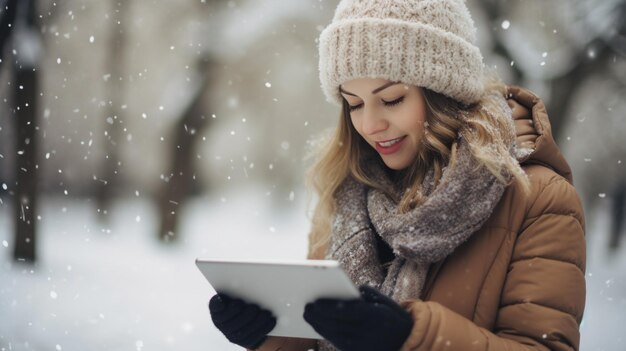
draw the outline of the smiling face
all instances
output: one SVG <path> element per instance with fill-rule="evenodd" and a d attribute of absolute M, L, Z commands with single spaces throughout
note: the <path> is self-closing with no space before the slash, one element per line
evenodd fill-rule
<path fill-rule="evenodd" d="M 371 147 L 379 153 L 386 166 L 394 170 L 403 170 L 413 163 L 419 152 L 424 134 L 424 123 L 426 119 L 426 103 L 421 88 L 381 79 L 367 78 L 362 78 L 349 81 L 340 86 L 340 92 L 350 106 L 350 119 L 355 129 Z"/>

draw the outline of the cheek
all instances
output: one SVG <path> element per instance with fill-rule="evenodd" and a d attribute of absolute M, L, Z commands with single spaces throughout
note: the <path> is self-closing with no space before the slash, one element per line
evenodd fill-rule
<path fill-rule="evenodd" d="M 424 133 L 426 118 L 426 112 L 423 104 L 415 104 L 412 108 L 411 118 L 412 124 L 412 128 L 417 134 L 423 135 Z"/>
<path fill-rule="evenodd" d="M 415 112 L 415 109 L 404 111 L 399 121 L 402 121 L 402 127 L 405 131 L 414 135 L 420 136 L 424 134 L 424 126 L 425 120 L 424 116 L 420 114 Z"/>

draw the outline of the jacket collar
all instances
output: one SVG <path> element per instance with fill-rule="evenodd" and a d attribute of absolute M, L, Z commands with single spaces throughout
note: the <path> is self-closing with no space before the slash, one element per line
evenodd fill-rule
<path fill-rule="evenodd" d="M 520 159 L 520 163 L 532 163 L 544 165 L 552 169 L 557 173 L 565 178 L 569 183 L 573 184 L 573 179 L 571 169 L 557 145 L 554 139 L 545 105 L 541 99 L 529 90 L 516 86 L 507 86 L 507 101 L 513 112 L 514 119 L 527 119 L 531 120 L 537 136 L 535 140 L 529 143 L 528 147 L 532 149 L 532 152 Z"/>

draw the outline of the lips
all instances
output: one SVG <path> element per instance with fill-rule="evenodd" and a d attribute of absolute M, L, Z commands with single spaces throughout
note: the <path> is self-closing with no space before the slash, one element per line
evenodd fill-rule
<path fill-rule="evenodd" d="M 402 145 L 406 137 L 406 135 L 401 137 L 394 139 L 378 142 L 375 143 L 376 149 L 378 152 L 385 155 L 395 153 Z"/>

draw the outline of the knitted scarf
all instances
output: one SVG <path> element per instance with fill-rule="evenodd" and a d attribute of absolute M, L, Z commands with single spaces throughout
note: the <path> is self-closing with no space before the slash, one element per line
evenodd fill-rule
<path fill-rule="evenodd" d="M 337 192 L 337 211 L 333 219 L 331 244 L 327 258 L 337 260 L 356 286 L 366 284 L 378 289 L 398 302 L 413 298 L 419 298 L 423 282 L 429 265 L 444 258 L 482 226 L 493 210 L 504 191 L 505 186 L 484 167 L 478 167 L 465 141 L 461 139 L 458 144 L 457 162 L 444 170 L 439 186 L 433 190 L 434 171 L 428 172 L 423 184 L 422 192 L 428 197 L 425 202 L 408 213 L 400 214 L 396 205 L 383 191 L 368 188 L 349 177 Z M 376 235 L 380 236 L 393 250 L 396 257 L 392 262 L 386 275 L 379 261 Z M 370 169 L 378 182 L 388 187 L 393 186 L 378 163 L 373 163 Z"/>
<path fill-rule="evenodd" d="M 399 214 L 398 205 L 380 190 L 369 188 L 350 177 L 344 181 L 336 193 L 337 209 L 332 223 L 330 245 L 326 258 L 337 260 L 355 285 L 367 284 L 378 289 L 398 302 L 419 298 L 429 266 L 451 254 L 458 246 L 464 242 L 487 221 L 504 192 L 506 185 L 500 181 L 474 157 L 467 142 L 462 137 L 457 140 L 457 155 L 455 163 L 444 168 L 438 185 L 434 187 L 434 170 L 427 172 L 421 190 L 426 199 L 423 203 L 407 213 Z M 498 103 L 491 105 L 492 117 L 510 119 L 509 130 L 503 132 L 510 154 L 516 155 L 514 129 L 510 109 L 503 98 L 499 96 Z M 386 272 L 378 259 L 377 234 L 393 249 L 395 257 Z M 380 162 L 372 162 L 368 169 L 376 181 L 389 189 L 393 187 Z M 334 346 L 322 339 L 319 343 L 319 350 L 335 350 Z M 397 195 L 401 195 L 400 190 L 395 189 Z"/>

